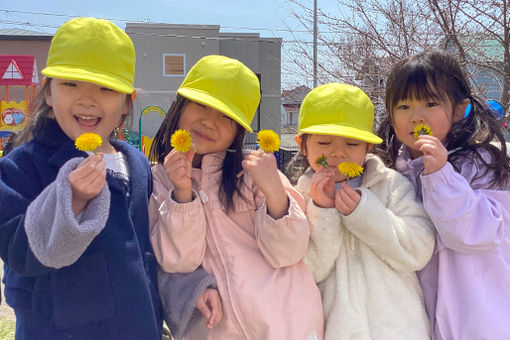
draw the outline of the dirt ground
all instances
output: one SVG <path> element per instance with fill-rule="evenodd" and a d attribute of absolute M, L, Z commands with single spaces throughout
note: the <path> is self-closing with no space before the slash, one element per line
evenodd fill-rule
<path fill-rule="evenodd" d="M 0 317 L 4 317 L 5 316 L 12 319 L 13 320 L 15 320 L 15 316 L 13 311 L 5 302 L 4 290 L 4 286 L 2 282 L 1 286 L 2 288 L 2 302 L 0 308 Z M 2 278 L 4 272 L 3 263 L 0 259 L 0 278 Z"/>

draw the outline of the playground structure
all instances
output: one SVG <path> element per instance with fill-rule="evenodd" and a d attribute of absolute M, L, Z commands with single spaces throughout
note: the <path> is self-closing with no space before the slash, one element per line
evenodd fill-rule
<path fill-rule="evenodd" d="M 1 116 L 0 125 L 0 150 L 11 132 L 23 130 L 29 118 L 31 103 L 35 99 L 36 93 L 36 87 L 39 82 L 35 56 L 31 55 L 0 55 L 0 86 L 4 86 L 4 95 L 0 94 L 0 112 Z M 9 87 L 18 86 L 25 87 L 25 100 L 17 102 L 9 99 Z"/>
<path fill-rule="evenodd" d="M 142 110 L 139 119 L 138 139 L 139 141 L 139 148 L 148 158 L 151 145 L 154 138 L 158 130 L 166 115 L 166 113 L 160 106 L 156 105 L 149 105 Z"/>

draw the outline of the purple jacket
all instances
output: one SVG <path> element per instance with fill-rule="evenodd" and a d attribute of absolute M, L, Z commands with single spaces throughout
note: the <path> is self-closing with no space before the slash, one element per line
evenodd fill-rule
<path fill-rule="evenodd" d="M 423 175 L 424 166 L 422 157 L 412 160 L 407 149 L 404 146 L 396 160 L 396 168 L 412 182 L 418 195 L 423 199 L 424 206 L 431 218 L 437 231 L 435 252 L 430 262 L 419 274 L 432 327 L 434 340 L 510 339 L 510 258 L 510 184 L 498 190 L 489 188 L 490 172 L 481 178 L 474 178 L 485 165 L 469 158 L 462 158 L 456 165 L 460 172 L 455 171 L 451 163 L 447 162 L 440 170 L 428 175 Z M 485 152 L 484 157 L 490 157 Z"/>

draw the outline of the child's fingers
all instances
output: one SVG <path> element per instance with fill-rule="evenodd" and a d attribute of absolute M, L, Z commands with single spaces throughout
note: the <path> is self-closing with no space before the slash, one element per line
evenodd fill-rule
<path fill-rule="evenodd" d="M 97 159 L 88 162 L 80 167 L 75 169 L 69 174 L 68 178 L 71 183 L 76 185 L 82 183 L 85 185 L 90 182 L 96 177 L 106 173 L 105 168 L 105 162 L 101 159 L 97 160 Z"/>
<path fill-rule="evenodd" d="M 96 155 L 90 156 L 78 165 L 76 169 L 75 169 L 70 173 L 78 177 L 83 177 L 95 171 L 96 171 L 96 167 L 100 164 L 104 164 L 103 157 L 102 153 L 101 155 Z"/>
<path fill-rule="evenodd" d="M 342 195 L 341 190 L 338 190 L 335 194 L 335 204 L 338 210 L 343 213 L 347 211 L 348 207 L 345 201 L 344 202 L 344 198 Z"/>
<path fill-rule="evenodd" d="M 106 182 L 106 176 L 100 175 L 92 179 L 88 188 L 85 189 L 87 193 L 93 197 L 95 197 L 103 188 Z"/>
<path fill-rule="evenodd" d="M 323 191 L 326 184 L 328 180 L 328 178 L 319 178 L 316 183 L 316 189 L 319 190 Z"/>
<path fill-rule="evenodd" d="M 211 316 L 211 312 L 205 300 L 206 299 L 200 298 L 197 301 L 197 303 L 196 308 L 199 309 L 199 310 L 205 319 L 209 320 L 210 316 Z"/>
<path fill-rule="evenodd" d="M 91 164 L 90 168 L 89 166 L 85 167 L 82 172 L 80 172 L 81 177 L 80 179 L 84 182 L 92 182 L 95 178 L 106 175 L 106 167 L 105 162 L 101 160 L 97 163 L 93 164 Z"/>
<path fill-rule="evenodd" d="M 177 159 L 172 162 L 173 163 L 168 164 L 166 168 L 168 172 L 172 173 L 181 169 L 185 171 L 189 168 L 189 165 L 188 165 L 186 160 L 184 159 Z"/>
<path fill-rule="evenodd" d="M 437 142 L 441 143 L 441 142 L 437 137 L 430 135 L 420 135 L 418 141 L 428 141 Z"/>
<path fill-rule="evenodd" d="M 95 171 L 88 174 L 84 177 L 78 179 L 74 182 L 70 180 L 72 189 L 74 194 L 83 199 L 89 199 L 95 197 L 103 188 L 106 182 L 106 172 L 104 165 L 97 166 L 100 168 Z"/>
<path fill-rule="evenodd" d="M 327 177 L 316 177 L 312 182 L 311 190 L 314 194 L 325 191 L 325 188 L 329 180 L 329 178 Z"/>
<path fill-rule="evenodd" d="M 192 150 L 184 154 L 179 152 L 174 149 L 170 153 L 166 155 L 164 160 L 163 165 L 169 175 L 170 175 L 173 170 L 177 167 L 182 166 L 187 168 L 191 168 L 191 163 L 194 153 Z"/>
<path fill-rule="evenodd" d="M 335 205 L 340 212 L 345 215 L 349 215 L 357 206 L 360 200 L 354 197 L 351 197 L 352 193 L 346 193 L 345 189 L 344 188 L 345 184 L 342 189 L 338 190 L 335 195 Z M 359 194 L 358 194 L 351 188 L 356 194 L 360 198 Z"/>
<path fill-rule="evenodd" d="M 344 202 L 347 207 L 351 207 L 355 202 L 352 197 L 350 197 L 348 193 L 342 188 L 336 192 L 340 195 L 342 202 Z"/>
<path fill-rule="evenodd" d="M 331 177 L 329 173 L 330 172 L 316 172 L 312 177 L 312 184 L 318 183 L 325 180 L 328 181 Z"/>
<path fill-rule="evenodd" d="M 208 327 L 211 328 L 215 327 L 222 319 L 223 317 L 223 312 L 221 308 L 220 306 L 216 313 L 213 313 L 211 319 L 212 320 L 208 323 Z"/>
<path fill-rule="evenodd" d="M 211 316 L 209 319 L 208 324 L 208 328 L 212 328 L 222 319 L 223 315 L 221 304 L 221 301 L 218 294 L 217 293 L 209 299 L 209 304 L 211 312 Z"/>
<path fill-rule="evenodd" d="M 194 147 L 189 150 L 189 151 L 185 153 L 186 159 L 191 165 L 193 158 L 195 154 L 194 149 Z"/>
<path fill-rule="evenodd" d="M 78 165 L 76 169 L 79 169 L 84 167 L 86 168 L 91 166 L 91 164 L 93 168 L 93 164 L 95 164 L 103 160 L 104 154 L 102 153 L 97 153 L 99 154 L 91 155 L 90 155 L 86 158 Z"/>
<path fill-rule="evenodd" d="M 360 196 L 358 192 L 354 189 L 347 183 L 344 183 L 342 186 L 342 190 L 346 195 L 346 197 L 350 199 L 353 202 L 359 203 Z"/>

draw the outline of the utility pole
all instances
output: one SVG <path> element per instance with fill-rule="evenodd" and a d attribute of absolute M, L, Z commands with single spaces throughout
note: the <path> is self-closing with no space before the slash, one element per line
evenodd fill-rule
<path fill-rule="evenodd" d="M 313 88 L 317 87 L 317 0 L 314 0 L 314 14 L 313 35 Z"/>

